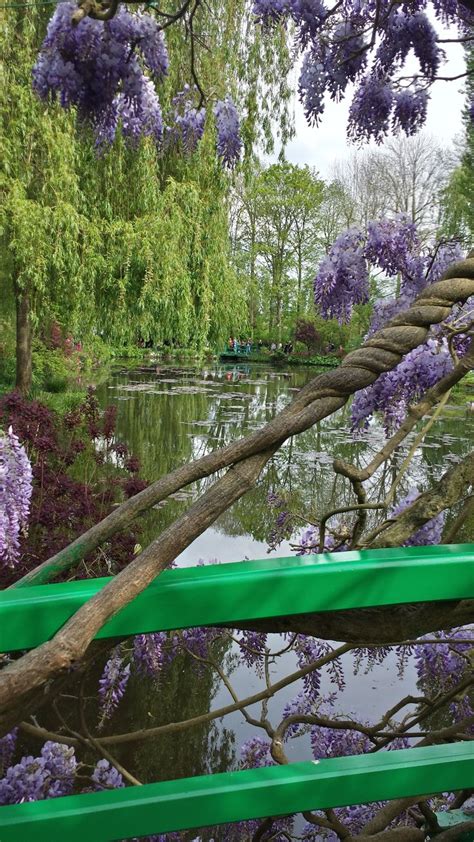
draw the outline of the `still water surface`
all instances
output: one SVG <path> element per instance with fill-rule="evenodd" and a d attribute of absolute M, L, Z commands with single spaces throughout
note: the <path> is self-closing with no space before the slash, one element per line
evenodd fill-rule
<path fill-rule="evenodd" d="M 317 373 L 315 368 L 287 370 L 247 365 L 233 366 L 211 363 L 203 367 L 161 366 L 152 371 L 118 371 L 96 391 L 102 406 L 115 402 L 118 408 L 117 435 L 141 461 L 143 478 L 150 480 L 264 425 L 291 400 L 293 394 Z M 344 408 L 312 429 L 288 441 L 270 461 L 256 489 L 246 495 L 176 559 L 179 565 L 195 565 L 199 559 L 227 562 L 265 557 L 275 515 L 266 502 L 269 491 L 285 492 L 294 510 L 311 516 L 353 501 L 352 493 L 341 477 L 335 477 L 331 465 L 336 456 L 363 467 L 384 442 L 381 426 L 376 422 L 355 442 L 349 432 L 349 409 Z M 228 769 L 238 765 L 240 743 L 257 732 L 236 712 L 222 722 L 117 748 L 115 753 L 143 782 Z M 115 715 L 107 731 L 122 732 L 188 718 L 232 702 L 228 692 L 208 671 L 197 675 L 184 660 L 175 664 L 161 684 L 138 680 L 127 690 L 126 701 Z M 469 451 L 474 431 L 474 416 L 467 417 L 464 406 L 450 405 L 415 453 L 409 472 L 400 485 L 401 496 L 414 486 L 422 491 Z M 414 665 L 409 663 L 401 686 L 393 658 L 366 675 L 353 675 L 351 657 L 345 659 L 347 686 L 337 701 L 341 711 L 372 721 L 402 695 L 416 691 Z M 179 493 L 144 518 L 143 545 L 154 538 L 209 486 L 211 480 L 205 479 Z M 414 435 L 403 449 L 367 485 L 372 500 L 384 499 Z M 231 678 L 239 697 L 262 689 L 264 681 L 244 666 L 234 667 Z M 294 684 L 270 701 L 268 715 L 275 725 L 280 719 L 284 704 L 297 694 L 299 687 Z M 310 759 L 308 738 L 299 738 L 287 747 L 290 760 Z M 274 679 L 296 668 L 292 652 L 271 667 Z M 274 552 L 281 556 L 291 554 L 290 542 L 284 541 Z M 323 676 L 321 694 L 334 690 L 327 676 Z M 268 644 L 276 651 L 281 645 L 281 639 L 272 635 Z M 226 663 L 232 662 L 232 651 L 221 656 Z M 258 717 L 261 709 L 255 705 L 248 713 Z"/>

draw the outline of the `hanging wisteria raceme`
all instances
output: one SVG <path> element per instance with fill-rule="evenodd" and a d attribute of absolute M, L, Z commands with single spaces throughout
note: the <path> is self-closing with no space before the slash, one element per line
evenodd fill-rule
<path fill-rule="evenodd" d="M 99 727 L 103 726 L 106 720 L 110 718 L 123 696 L 130 676 L 130 663 L 126 663 L 120 652 L 120 647 L 116 647 L 111 656 L 106 663 L 101 677 L 99 681 L 99 687 L 98 691 L 100 706 L 100 714 Z"/>
<path fill-rule="evenodd" d="M 352 228 L 339 236 L 335 241 L 328 254 L 321 263 L 314 282 L 315 301 L 324 318 L 337 318 L 341 323 L 349 321 L 351 316 L 354 305 L 367 302 L 369 295 L 369 276 L 367 264 L 364 254 L 364 237 L 358 229 Z"/>
<path fill-rule="evenodd" d="M 455 0 L 419 0 L 415 2 L 399 4 L 372 2 L 362 3 L 356 0 L 333 4 L 315 0 L 255 0 L 253 10 L 257 19 L 265 29 L 291 20 L 296 30 L 296 41 L 303 55 L 299 86 L 299 94 L 309 123 L 316 123 L 322 118 L 327 98 L 338 100 L 346 94 L 349 82 L 355 82 L 355 90 L 349 114 L 348 131 L 350 138 L 356 141 L 374 139 L 379 143 L 391 131 L 403 131 L 407 136 L 415 133 L 425 124 L 429 97 L 428 86 L 436 79 L 445 56 L 439 44 L 435 26 L 430 18 L 434 16 L 444 26 L 457 25 L 460 37 L 465 36 L 473 19 L 472 12 Z M 416 69 L 405 64 L 409 56 L 414 56 L 417 63 Z"/>
<path fill-rule="evenodd" d="M 18 730 L 16 727 L 15 729 L 0 739 L 0 776 L 4 773 L 9 766 L 14 753 L 18 734 Z"/>
<path fill-rule="evenodd" d="M 137 671 L 142 674 L 156 679 L 160 674 L 162 670 L 164 662 L 164 654 L 163 649 L 166 638 L 165 633 L 152 633 L 148 634 L 142 634 L 134 636 L 133 645 L 133 661 Z"/>
<path fill-rule="evenodd" d="M 242 145 L 240 134 L 240 122 L 237 110 L 230 96 L 221 101 L 217 102 L 214 108 L 214 112 L 216 121 L 217 141 L 217 152 L 219 157 L 225 166 L 229 168 L 233 168 L 239 160 L 241 155 Z"/>
<path fill-rule="evenodd" d="M 398 278 L 400 283 L 400 294 L 395 298 L 380 298 L 374 303 L 368 337 L 380 329 L 393 317 L 408 307 L 425 286 L 439 280 L 450 264 L 463 258 L 463 250 L 458 241 L 448 241 L 437 244 L 432 252 L 420 253 L 418 238 L 410 223 L 402 216 L 400 220 L 400 228 L 397 232 L 397 220 L 385 220 L 369 223 L 367 243 L 364 252 L 367 259 L 372 261 L 374 266 L 382 269 L 388 277 Z M 470 310 L 469 301 L 463 306 L 467 314 Z M 442 328 L 432 327 L 432 331 L 435 336 Z M 458 312 L 452 317 L 457 318 Z M 402 233 L 405 232 L 406 241 Z"/>
<path fill-rule="evenodd" d="M 426 121 L 429 98 L 428 92 L 423 89 L 413 91 L 403 90 L 395 94 L 392 121 L 393 134 L 397 134 L 401 129 L 407 136 L 412 136 L 418 132 L 424 125 Z"/>
<path fill-rule="evenodd" d="M 186 155 L 193 154 L 205 130 L 206 108 L 194 105 L 194 92 L 187 84 L 173 99 L 169 125 L 164 129 L 161 107 L 155 85 L 168 73 L 168 58 L 164 38 L 156 18 L 145 12 L 132 13 L 122 4 L 112 19 L 105 22 L 86 17 L 77 25 L 71 24 L 76 5 L 68 0 L 59 4 L 49 23 L 47 33 L 33 71 L 33 88 L 42 100 L 58 100 L 65 109 L 76 105 L 80 120 L 92 126 L 98 151 L 102 151 L 113 143 L 119 128 L 129 145 L 136 146 L 142 137 L 151 137 L 161 149 L 165 134 L 165 148 L 177 147 Z M 214 109 L 217 134 L 217 153 L 224 166 L 232 169 L 239 159 L 242 147 L 237 110 L 231 98 L 217 101 Z"/>
<path fill-rule="evenodd" d="M 0 563 L 13 567 L 19 562 L 21 532 L 27 528 L 32 490 L 32 468 L 24 448 L 20 443 L 18 438 L 10 427 L 5 435 L 0 430 Z"/>
<path fill-rule="evenodd" d="M 367 302 L 369 293 L 369 271 L 376 271 L 399 287 L 399 292 L 395 298 L 380 298 L 374 305 L 368 337 L 383 327 L 393 317 L 408 307 L 426 286 L 439 280 L 450 264 L 464 255 L 457 241 L 440 242 L 432 250 L 422 251 L 416 227 L 403 213 L 397 217 L 369 222 L 366 232 L 353 228 L 338 237 L 328 254 L 321 263 L 314 282 L 315 302 L 324 318 L 336 317 L 341 324 L 350 320 L 354 305 Z M 446 323 L 433 327 L 426 342 L 406 355 L 399 365 L 391 371 L 380 375 L 373 385 L 356 393 L 352 405 L 352 430 L 365 429 L 373 412 L 383 412 L 385 430 L 388 435 L 403 422 L 410 403 L 420 398 L 424 392 L 452 369 L 453 362 L 446 340 L 451 330 L 465 323 L 467 328 L 474 318 L 474 308 L 467 302 L 450 316 Z M 458 356 L 465 354 L 471 345 L 471 337 L 461 332 L 452 344 Z"/>
<path fill-rule="evenodd" d="M 194 93 L 188 84 L 172 99 L 172 111 L 170 117 L 170 125 L 167 125 L 165 132 L 165 147 L 181 149 L 185 155 L 191 155 L 195 150 L 204 133 L 206 116 L 206 109 L 202 107 L 196 107 L 194 101 Z"/>
<path fill-rule="evenodd" d="M 456 686 L 463 678 L 466 668 L 466 659 L 462 654 L 469 652 L 474 644 L 474 628 L 463 628 L 450 630 L 446 632 L 437 632 L 430 637 L 435 637 L 442 641 L 446 638 L 446 643 L 440 643 L 436 645 L 425 645 L 419 642 L 414 649 L 416 669 L 419 681 L 424 685 L 429 686 L 439 692 L 446 692 Z M 471 639 L 471 643 L 457 643 L 456 638 L 465 641 Z"/>
<path fill-rule="evenodd" d="M 421 398 L 426 391 L 452 370 L 454 364 L 445 340 L 428 339 L 424 344 L 419 346 L 405 356 L 396 368 L 389 372 L 384 373 L 370 386 L 355 393 L 351 410 L 353 430 L 367 429 L 370 417 L 376 412 L 382 412 L 385 432 L 389 435 L 398 428 L 405 418 L 410 404 Z"/>
<path fill-rule="evenodd" d="M 402 214 L 394 218 L 372 221 L 368 223 L 364 254 L 365 258 L 375 266 L 384 271 L 389 277 L 400 273 L 405 275 L 411 258 L 419 251 L 419 243 L 416 226 L 406 215 Z"/>
<path fill-rule="evenodd" d="M 57 99 L 63 107 L 77 106 L 79 117 L 93 126 L 98 147 L 113 142 L 118 124 L 121 119 L 124 136 L 134 144 L 139 136 L 153 136 L 158 143 L 161 139 L 162 131 L 161 107 L 154 86 L 144 72 L 143 66 L 156 81 L 162 79 L 168 73 L 168 59 L 165 42 L 155 18 L 146 13 L 131 13 L 125 6 L 120 5 L 115 16 L 109 21 L 103 22 L 87 17 L 76 26 L 72 25 L 71 19 L 76 7 L 71 1 L 58 4 L 50 23 L 33 71 L 33 88 L 42 99 Z"/>

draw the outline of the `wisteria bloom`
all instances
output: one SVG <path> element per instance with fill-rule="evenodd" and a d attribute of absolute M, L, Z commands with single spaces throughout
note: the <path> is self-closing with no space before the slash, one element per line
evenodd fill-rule
<path fill-rule="evenodd" d="M 0 562 L 12 568 L 19 562 L 21 532 L 27 528 L 32 490 L 32 472 L 31 465 L 24 448 L 20 443 L 18 438 L 10 427 L 5 435 L 0 432 Z"/>
<path fill-rule="evenodd" d="M 112 766 L 108 760 L 104 759 L 98 761 L 91 776 L 91 780 L 96 790 L 113 789 L 124 787 L 124 782 L 122 776 L 114 766 Z"/>
<path fill-rule="evenodd" d="M 77 764 L 74 749 L 64 745 L 48 741 L 42 746 L 40 757 L 24 756 L 19 763 L 8 768 L 4 776 L 0 781 L 0 805 L 16 804 L 28 801 L 34 801 L 66 795 L 71 793 L 73 788 Z"/>
<path fill-rule="evenodd" d="M 182 150 L 185 155 L 191 155 L 195 150 L 204 133 L 206 117 L 206 108 L 196 106 L 194 102 L 195 93 L 191 89 L 189 85 L 185 85 L 183 89 L 173 98 L 172 103 L 171 125 L 166 127 L 166 147 L 171 148 L 175 147 Z"/>
<path fill-rule="evenodd" d="M 379 376 L 373 384 L 355 393 L 351 409 L 353 430 L 366 429 L 372 415 L 378 411 L 382 413 L 386 434 L 390 434 L 399 427 L 405 418 L 409 405 L 419 399 L 424 393 L 452 370 L 453 362 L 445 339 L 430 339 L 407 354 L 396 368 Z"/>
<path fill-rule="evenodd" d="M 362 233 L 356 228 L 351 228 L 336 239 L 328 254 L 321 263 L 314 282 L 315 301 L 324 318 L 336 318 L 342 323 L 348 321 L 351 317 L 353 305 L 368 302 L 369 292 L 369 277 L 367 263 L 364 256 L 364 239 Z"/>
<path fill-rule="evenodd" d="M 237 110 L 230 96 L 228 96 L 222 101 L 218 101 L 215 106 L 214 111 L 216 123 L 217 139 L 217 152 L 224 165 L 229 168 L 233 168 L 240 158 L 242 147 L 242 143 L 240 135 L 240 123 Z"/>
<path fill-rule="evenodd" d="M 100 704 L 100 718 L 99 727 L 103 726 L 106 720 L 110 718 L 123 696 L 130 676 L 130 663 L 126 663 L 121 654 L 118 646 L 113 651 L 112 655 L 106 663 L 101 677 L 99 681 L 99 688 L 98 692 Z"/>
<path fill-rule="evenodd" d="M 0 738 L 0 775 L 4 773 L 11 762 L 15 749 L 17 739 L 18 729 L 16 728 L 4 736 Z"/>
<path fill-rule="evenodd" d="M 167 636 L 163 633 L 151 633 L 149 634 L 142 634 L 134 636 L 133 645 L 133 662 L 138 672 L 152 678 L 157 678 L 162 671 L 164 660 L 163 646 Z"/>
<path fill-rule="evenodd" d="M 58 100 L 63 107 L 77 106 L 79 118 L 91 124 L 95 132 L 98 149 L 113 142 L 120 120 L 124 137 L 134 145 L 140 136 L 152 136 L 157 142 L 161 142 L 162 128 L 161 108 L 155 88 L 151 80 L 143 71 L 143 65 L 155 81 L 163 78 L 168 73 L 168 59 L 165 42 L 156 19 L 147 13 L 130 13 L 126 7 L 121 5 L 112 19 L 104 22 L 87 17 L 76 26 L 72 25 L 72 16 L 77 6 L 69 0 L 58 5 L 49 23 L 47 33 L 33 71 L 33 87 L 40 98 Z"/>

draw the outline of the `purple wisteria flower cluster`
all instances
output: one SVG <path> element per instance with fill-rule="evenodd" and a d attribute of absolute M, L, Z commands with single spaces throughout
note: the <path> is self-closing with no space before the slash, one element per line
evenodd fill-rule
<path fill-rule="evenodd" d="M 206 109 L 202 107 L 196 107 L 194 103 L 194 92 L 187 83 L 183 89 L 172 100 L 173 112 L 171 118 L 171 125 L 165 127 L 166 136 L 165 145 L 169 148 L 181 149 L 185 155 L 191 155 L 195 150 L 204 133 L 206 117 Z"/>
<path fill-rule="evenodd" d="M 99 690 L 98 688 L 100 715 L 99 727 L 103 727 L 105 721 L 109 719 L 121 700 L 125 692 L 130 676 L 130 665 L 121 654 L 120 647 L 116 647 L 113 651 L 111 656 L 106 663 L 101 677 L 99 681 Z"/>
<path fill-rule="evenodd" d="M 18 730 L 16 727 L 15 729 L 0 739 L 0 776 L 4 773 L 8 767 L 12 759 L 15 749 L 17 738 Z"/>
<path fill-rule="evenodd" d="M 374 384 L 356 393 L 352 403 L 352 427 L 354 431 L 366 429 L 370 418 L 377 411 L 382 413 L 385 431 L 388 436 L 398 428 L 405 418 L 410 404 L 419 398 L 431 387 L 452 370 L 453 362 L 445 340 L 428 339 L 424 344 L 419 346 L 405 356 L 396 368 L 389 372 L 381 374 Z"/>
<path fill-rule="evenodd" d="M 388 278 L 400 278 L 400 293 L 396 299 L 380 298 L 375 307 L 370 332 L 380 329 L 386 320 L 408 305 L 422 290 L 426 285 L 439 280 L 450 263 L 462 258 L 462 248 L 456 240 L 437 243 L 433 250 L 422 251 L 416 226 L 405 214 L 369 222 L 365 233 L 357 228 L 351 228 L 338 237 L 321 263 L 314 281 L 315 302 L 324 318 L 337 318 L 341 324 L 350 321 L 354 305 L 369 301 L 369 273 L 378 269 Z"/>
<path fill-rule="evenodd" d="M 92 774 L 91 779 L 94 789 L 98 791 L 104 790 L 121 788 L 125 786 L 122 776 L 114 766 L 112 766 L 108 760 L 104 759 L 98 761 Z"/>
<path fill-rule="evenodd" d="M 193 154 L 204 133 L 206 118 L 206 108 L 194 104 L 195 91 L 187 84 L 173 99 L 169 125 L 165 127 L 155 83 L 167 76 L 169 61 L 164 37 L 157 19 L 146 12 L 131 12 L 121 3 L 112 19 L 104 22 L 87 16 L 76 27 L 71 22 L 76 5 L 68 0 L 58 4 L 52 17 L 33 71 L 33 88 L 42 100 L 56 100 L 65 108 L 76 106 L 79 120 L 92 126 L 99 153 L 113 143 L 119 128 L 129 145 L 135 146 L 142 137 L 151 137 L 160 149 L 177 147 L 186 155 Z M 224 166 L 231 168 L 239 161 L 242 146 L 238 114 L 232 98 L 217 101 L 214 109 L 217 133 L 217 153 Z"/>
<path fill-rule="evenodd" d="M 180 655 L 190 656 L 192 668 L 200 673 L 204 668 L 202 661 L 209 657 L 211 644 L 221 637 L 218 629 L 198 627 L 169 633 L 161 632 L 135 635 L 130 653 L 120 646 L 115 647 L 105 664 L 98 686 L 99 708 L 99 730 L 111 717 L 123 698 L 128 686 L 131 675 L 158 681 L 162 676 L 162 672 Z"/>
<path fill-rule="evenodd" d="M 235 104 L 229 95 L 222 101 L 218 101 L 215 106 L 214 111 L 216 123 L 217 139 L 217 153 L 224 166 L 231 168 L 235 165 L 240 158 L 242 147 L 242 143 L 240 135 L 240 123 L 238 113 Z"/>
<path fill-rule="evenodd" d="M 120 120 L 124 136 L 133 143 L 141 136 L 152 136 L 157 142 L 161 140 L 163 128 L 160 104 L 154 86 L 144 72 L 143 67 L 158 81 L 168 73 L 168 56 L 163 36 L 155 18 L 145 13 L 132 14 L 121 4 L 111 21 L 103 22 L 87 17 L 76 26 L 72 25 L 71 19 L 76 6 L 68 0 L 58 5 L 49 23 L 47 33 L 33 71 L 33 87 L 42 99 L 58 99 L 63 107 L 77 106 L 80 118 L 92 124 L 98 146 L 112 143 Z"/>
<path fill-rule="evenodd" d="M 429 87 L 436 79 L 445 56 L 439 44 L 433 17 L 444 25 L 457 25 L 461 35 L 465 34 L 473 15 L 457 0 L 417 0 L 411 3 L 367 2 L 352 0 L 334 5 L 320 0 L 255 0 L 253 10 L 257 18 L 267 30 L 277 23 L 292 22 L 296 30 L 296 41 L 303 55 L 299 84 L 299 94 L 309 123 L 317 123 L 323 115 L 327 98 L 338 100 L 345 96 L 351 82 L 356 86 L 349 112 L 348 135 L 355 141 L 375 140 L 380 143 L 390 130 L 412 136 L 425 124 L 429 95 Z M 418 65 L 415 69 L 404 67 L 409 56 L 414 58 Z"/>
<path fill-rule="evenodd" d="M 80 765 L 77 760 L 74 748 L 55 742 L 49 741 L 44 744 L 38 757 L 25 756 L 15 765 L 6 768 L 4 777 L 0 779 L 0 806 L 29 802 L 64 796 L 72 793 L 75 786 Z M 122 776 L 108 760 L 104 759 L 98 761 L 92 772 L 90 779 L 92 786 L 84 788 L 85 792 L 120 788 L 125 786 Z M 16 735 L 12 737 L 14 745 Z"/>
<path fill-rule="evenodd" d="M 77 763 L 75 756 L 74 749 L 61 744 L 48 741 L 44 744 L 39 757 L 24 756 L 19 763 L 7 769 L 5 775 L 0 781 L 0 805 L 16 804 L 28 801 L 33 801 L 66 795 L 71 793 L 74 785 Z"/>
<path fill-rule="evenodd" d="M 324 318 L 337 318 L 341 324 L 350 319 L 355 305 L 369 301 L 369 272 L 380 271 L 385 278 L 397 283 L 399 291 L 396 297 L 379 299 L 374 306 L 368 337 L 383 327 L 388 321 L 410 305 L 426 286 L 439 280 L 452 262 L 462 257 L 461 245 L 455 241 L 439 242 L 431 250 L 422 250 L 416 227 L 406 215 L 373 221 L 368 224 L 366 233 L 353 228 L 339 236 L 321 263 L 314 281 L 315 302 Z M 384 416 L 384 424 L 387 434 L 397 428 L 405 418 L 408 406 L 452 369 L 453 363 L 446 339 L 446 333 L 450 323 L 461 324 L 464 317 L 467 324 L 472 318 L 472 304 L 468 302 L 443 325 L 433 327 L 427 341 L 406 355 L 396 368 L 379 376 L 374 384 L 356 393 L 352 405 L 352 430 L 365 429 L 373 412 L 380 411 Z M 460 332 L 453 347 L 460 357 L 470 348 L 471 338 Z"/>
<path fill-rule="evenodd" d="M 13 432 L 11 426 L 5 435 L 0 430 L 0 564 L 12 567 L 19 562 L 21 533 L 25 531 L 27 527 L 32 491 L 32 468 L 24 447 L 20 443 L 18 438 Z"/>
<path fill-rule="evenodd" d="M 354 305 L 367 302 L 369 295 L 369 276 L 367 263 L 364 253 L 364 238 L 361 232 L 356 228 L 352 228 L 337 237 L 328 254 L 321 263 L 314 283 L 315 301 L 324 318 L 336 318 L 342 323 L 350 319 Z"/>
<path fill-rule="evenodd" d="M 133 645 L 133 651 L 132 656 L 134 665 L 138 673 L 152 678 L 158 678 L 163 668 L 165 656 L 164 649 L 164 644 L 167 636 L 163 633 L 151 633 L 149 634 L 142 634 L 134 636 Z"/>

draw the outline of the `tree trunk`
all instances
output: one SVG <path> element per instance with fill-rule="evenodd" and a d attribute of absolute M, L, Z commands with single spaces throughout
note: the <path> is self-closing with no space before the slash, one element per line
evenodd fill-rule
<path fill-rule="evenodd" d="M 302 280 L 302 261 L 301 244 L 299 244 L 298 249 L 297 272 L 297 287 L 296 310 L 296 314 L 295 323 L 297 323 L 300 315 L 301 302 Z"/>
<path fill-rule="evenodd" d="M 256 328 L 257 300 L 256 267 L 255 244 L 256 236 L 254 224 L 252 226 L 250 244 L 250 252 L 251 256 L 250 261 L 250 282 L 249 311 L 249 321 L 251 328 L 252 335 L 254 335 Z"/>
<path fill-rule="evenodd" d="M 31 389 L 32 373 L 32 334 L 30 318 L 30 302 L 28 293 L 25 291 L 20 291 L 17 287 L 15 291 L 16 297 L 16 388 L 20 391 L 22 395 L 27 395 Z"/>

